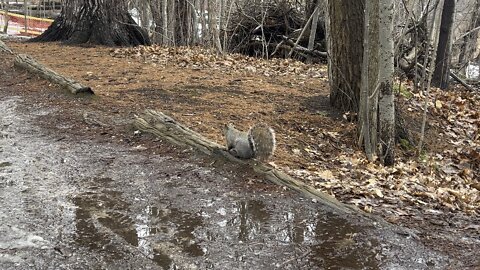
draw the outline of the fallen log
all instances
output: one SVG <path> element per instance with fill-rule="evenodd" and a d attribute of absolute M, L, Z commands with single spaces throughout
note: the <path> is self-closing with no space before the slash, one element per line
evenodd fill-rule
<path fill-rule="evenodd" d="M 38 75 L 43 78 L 51 82 L 59 85 L 67 89 L 73 94 L 86 93 L 90 94 L 94 94 L 93 90 L 89 87 L 83 85 L 52 70 L 46 67 L 39 63 L 31 57 L 23 54 L 20 54 L 15 57 L 14 66 L 22 68 L 27 70 Z"/>
<path fill-rule="evenodd" d="M 0 51 L 5 52 L 11 54 L 13 54 L 13 52 L 4 42 L 0 40 Z"/>
<path fill-rule="evenodd" d="M 146 110 L 143 114 L 135 119 L 134 124 L 137 129 L 141 131 L 150 133 L 167 140 L 177 145 L 184 146 L 189 146 L 197 149 L 210 156 L 216 156 L 245 165 L 249 166 L 256 172 L 264 176 L 270 181 L 278 185 L 287 187 L 303 194 L 322 203 L 337 212 L 346 213 L 358 213 L 357 209 L 351 206 L 343 204 L 334 198 L 306 184 L 299 180 L 293 178 L 280 170 L 276 169 L 269 165 L 255 160 L 241 160 L 231 155 L 224 146 L 218 144 L 210 141 L 198 133 L 186 127 L 170 117 L 160 112 L 150 110 Z"/>

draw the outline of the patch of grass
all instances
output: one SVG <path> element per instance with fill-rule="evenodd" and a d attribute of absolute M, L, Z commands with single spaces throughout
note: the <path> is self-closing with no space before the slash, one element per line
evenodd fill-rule
<path fill-rule="evenodd" d="M 0 162 L 0 168 L 8 167 L 12 165 L 12 163 L 10 162 Z"/>
<path fill-rule="evenodd" d="M 410 151 L 414 150 L 414 146 L 411 144 L 410 143 L 407 139 L 400 138 L 399 142 L 402 149 L 407 150 L 405 151 Z"/>

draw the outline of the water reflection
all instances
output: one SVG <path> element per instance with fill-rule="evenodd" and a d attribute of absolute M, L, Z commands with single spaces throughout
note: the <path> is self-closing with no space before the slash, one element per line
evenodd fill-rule
<path fill-rule="evenodd" d="M 360 239 L 361 229 L 358 225 L 353 225 L 346 220 L 331 214 L 320 216 L 318 212 L 310 211 L 303 209 L 276 209 L 268 208 L 264 201 L 249 200 L 237 203 L 237 207 L 234 211 L 237 215 L 229 225 L 238 231 L 238 239 L 244 242 L 259 243 L 268 240 L 285 245 L 292 245 L 294 250 L 301 251 L 297 254 L 292 256 L 292 260 L 303 259 L 309 266 L 331 269 L 355 269 L 362 268 L 377 269 L 378 267 L 370 242 Z M 309 250 L 304 250 L 304 246 L 310 246 Z"/>
<path fill-rule="evenodd" d="M 97 251 L 112 260 L 121 258 L 124 251 L 112 235 L 117 235 L 131 246 L 138 248 L 142 253 L 164 269 L 175 269 L 177 261 L 185 259 L 196 260 L 199 265 L 207 265 L 219 267 L 231 264 L 232 259 L 238 263 L 248 259 L 252 265 L 270 265 L 267 260 L 282 261 L 277 267 L 283 269 L 301 268 L 310 269 L 339 269 L 378 268 L 373 245 L 365 239 L 362 233 L 362 228 L 330 213 L 326 213 L 314 208 L 291 207 L 297 205 L 291 202 L 283 204 L 271 203 L 267 200 L 244 200 L 228 204 L 224 199 L 198 201 L 204 204 L 197 213 L 183 210 L 179 207 L 173 207 L 175 200 L 162 199 L 151 204 L 146 201 L 144 206 L 138 207 L 139 201 L 125 199 L 123 194 L 110 188 L 110 182 L 104 179 L 91 187 L 90 191 L 81 194 L 72 199 L 76 207 L 75 217 L 76 225 L 75 241 L 81 245 Z"/>
<path fill-rule="evenodd" d="M 146 256 L 154 261 L 164 269 L 175 269 L 172 259 L 162 251 L 162 248 L 169 247 L 173 249 L 179 248 L 181 253 L 194 257 L 203 256 L 204 252 L 195 234 L 196 229 L 203 226 L 202 216 L 189 213 L 175 208 L 152 206 L 148 206 L 140 213 L 132 216 L 128 214 L 131 210 L 131 204 L 122 198 L 122 193 L 108 188 L 108 182 L 102 181 L 90 186 L 90 191 L 75 196 L 72 200 L 76 207 L 75 214 L 75 241 L 79 244 L 104 255 L 108 261 L 122 257 L 121 243 L 114 243 L 112 233 L 118 235 L 130 245 L 139 248 Z"/>

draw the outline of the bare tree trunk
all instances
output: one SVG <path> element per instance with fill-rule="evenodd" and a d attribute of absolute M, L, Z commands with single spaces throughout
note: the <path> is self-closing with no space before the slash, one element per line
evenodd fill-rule
<path fill-rule="evenodd" d="M 79 44 L 84 43 L 99 44 L 113 46 L 130 46 L 150 44 L 150 40 L 147 33 L 139 27 L 127 11 L 127 5 L 125 0 L 98 0 L 94 1 L 76 0 L 65 0 L 61 13 L 47 30 L 41 35 L 30 41 L 64 41 L 70 44 Z"/>
<path fill-rule="evenodd" d="M 206 45 L 206 44 L 209 39 L 209 34 L 208 25 L 205 19 L 205 1 L 207 0 L 200 0 L 199 3 L 200 7 L 199 10 L 200 16 L 200 20 L 202 28 L 201 35 L 202 45 Z"/>
<path fill-rule="evenodd" d="M 459 56 L 458 63 L 461 68 L 462 73 L 465 73 L 466 67 L 473 56 L 476 47 L 478 36 L 479 30 L 471 32 L 474 29 L 480 26 L 480 0 L 476 0 L 475 3 L 472 15 L 471 14 L 470 22 L 471 22 L 466 32 L 470 32 L 470 33 L 464 36 L 462 42 Z"/>
<path fill-rule="evenodd" d="M 315 41 L 317 28 L 319 15 L 320 13 L 320 0 L 317 0 L 316 5 L 314 11 L 310 32 L 309 40 L 308 44 L 308 48 L 309 50 L 313 50 L 314 48 L 314 43 Z"/>
<path fill-rule="evenodd" d="M 216 48 L 218 53 L 223 53 L 219 35 L 219 30 L 217 20 L 218 20 L 217 7 L 217 1 L 215 0 L 209 0 L 209 21 L 211 33 L 212 41 L 212 45 Z"/>
<path fill-rule="evenodd" d="M 330 97 L 330 102 L 332 106 L 343 111 L 349 111 L 358 112 L 361 80 L 361 72 L 363 48 L 362 44 L 363 40 L 363 20 L 364 0 L 358 0 L 354 1 L 348 0 L 331 0 L 328 4 L 328 42 L 329 59 L 328 57 L 329 79 L 331 88 Z"/>
<path fill-rule="evenodd" d="M 8 0 L 2 0 L 2 4 L 4 11 L 4 16 L 5 24 L 3 30 L 4 33 L 7 33 L 8 29 L 9 21 L 9 14 L 8 16 L 9 5 Z"/>
<path fill-rule="evenodd" d="M 440 29 L 440 33 L 436 57 L 434 73 L 433 72 L 432 84 L 437 87 L 444 89 L 448 88 L 449 82 L 450 65 L 451 53 L 452 42 L 453 18 L 455 10 L 455 0 L 445 0 L 444 2 L 441 21 Z"/>
<path fill-rule="evenodd" d="M 172 46 L 176 46 L 177 44 L 177 39 L 176 41 L 177 34 L 176 30 L 177 20 L 177 11 L 176 13 L 177 5 L 176 0 L 172 0 L 170 1 L 169 14 L 169 20 L 168 30 L 170 34 L 170 43 Z"/>
<path fill-rule="evenodd" d="M 393 88 L 394 62 L 393 26 L 394 0 L 381 0 L 379 4 L 379 72 L 378 76 L 379 80 L 379 100 L 378 104 L 379 116 L 379 126 L 380 148 L 381 149 L 380 158 L 384 165 L 389 166 L 394 165 L 395 135 L 395 112 Z"/>
<path fill-rule="evenodd" d="M 164 45 L 168 45 L 169 41 L 168 24 L 168 0 L 162 0 L 162 44 Z"/>
<path fill-rule="evenodd" d="M 231 16 L 232 11 L 235 0 L 230 0 L 230 5 L 225 23 L 223 27 L 224 30 L 223 45 L 224 50 L 228 50 L 226 49 L 230 47 L 229 46 L 227 42 L 228 38 L 228 32 L 227 30 L 229 27 Z"/>
<path fill-rule="evenodd" d="M 24 20 L 25 24 L 24 27 L 25 35 L 29 34 L 28 33 L 28 19 L 27 21 L 28 11 L 27 0 L 25 0 L 23 1 L 24 11 Z"/>
<path fill-rule="evenodd" d="M 377 139 L 378 101 L 377 81 L 378 73 L 378 53 L 379 49 L 378 42 L 379 29 L 378 25 L 378 0 L 374 1 L 366 1 L 365 6 L 363 42 L 363 53 L 360 95 L 358 128 L 359 126 L 359 145 L 363 145 L 367 157 L 371 162 L 376 154 Z"/>
<path fill-rule="evenodd" d="M 435 8 L 433 12 L 432 24 L 430 30 L 430 36 L 427 41 L 427 52 L 430 52 L 430 47 L 433 47 L 433 53 L 427 53 L 426 59 L 429 59 L 431 55 L 436 55 L 436 51 L 438 47 L 438 40 L 439 36 L 437 32 L 439 29 L 441 14 L 442 10 L 439 6 L 443 6 L 443 0 L 439 0 L 439 4 Z M 429 71 L 427 80 L 421 85 L 424 89 L 424 98 L 425 96 L 423 107 L 422 124 L 421 126 L 420 137 L 418 145 L 418 154 L 420 155 L 423 150 L 423 145 L 425 137 L 425 130 L 427 118 L 429 96 L 429 92 L 433 73 Z M 427 64 L 424 64 L 423 71 L 423 78 L 427 78 L 426 77 Z M 430 71 L 434 68 L 435 61 L 430 61 Z"/>
<path fill-rule="evenodd" d="M 198 1 L 194 1 L 192 4 L 192 44 L 196 46 L 199 41 L 199 30 L 198 23 L 199 25 L 199 20 L 198 15 L 199 17 L 199 13 L 197 10 L 197 6 L 196 2 Z"/>

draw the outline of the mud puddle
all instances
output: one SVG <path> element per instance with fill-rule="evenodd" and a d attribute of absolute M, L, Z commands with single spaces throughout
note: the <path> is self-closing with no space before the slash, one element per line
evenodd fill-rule
<path fill-rule="evenodd" d="M 0 269 L 290 269 L 443 269 L 449 258 L 429 251 L 410 235 L 403 235 L 362 218 L 345 216 L 327 211 L 320 204 L 287 191 L 281 194 L 248 189 L 238 183 L 246 180 L 235 176 L 229 177 L 220 168 L 206 167 L 172 156 L 147 153 L 131 147 L 64 136 L 60 130 L 47 133 L 35 124 L 36 117 L 59 113 L 55 108 L 33 107 L 30 114 L 21 114 L 17 108 L 24 101 L 19 97 L 0 98 L 0 264 Z"/>

